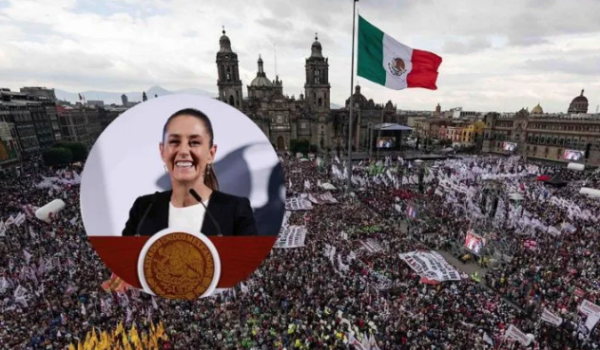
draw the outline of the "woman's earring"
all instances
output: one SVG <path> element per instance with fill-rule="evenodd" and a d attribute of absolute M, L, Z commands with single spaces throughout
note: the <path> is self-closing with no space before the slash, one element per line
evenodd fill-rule
<path fill-rule="evenodd" d="M 164 168 L 166 173 L 168 173 L 168 169 L 166 165 L 167 164 L 164 164 Z"/>
<path fill-rule="evenodd" d="M 205 172 L 207 176 L 209 174 L 211 166 L 210 162 L 209 164 L 207 164 Z"/>

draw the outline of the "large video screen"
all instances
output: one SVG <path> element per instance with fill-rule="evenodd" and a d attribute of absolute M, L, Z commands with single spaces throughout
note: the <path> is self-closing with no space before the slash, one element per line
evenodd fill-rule
<path fill-rule="evenodd" d="M 396 144 L 396 137 L 381 137 L 377 139 L 376 146 L 378 148 L 394 148 Z"/>
<path fill-rule="evenodd" d="M 503 150 L 510 152 L 514 152 L 516 150 L 517 146 L 517 144 L 516 143 L 508 142 L 504 142 L 503 148 L 505 149 Z"/>
<path fill-rule="evenodd" d="M 482 237 L 476 234 L 475 234 L 473 230 L 468 230 L 465 242 L 465 248 L 476 255 L 480 255 L 481 250 L 485 247 L 486 242 L 485 238 Z"/>
<path fill-rule="evenodd" d="M 565 160 L 576 161 L 582 160 L 584 157 L 584 153 L 583 151 L 575 150 L 565 150 L 564 152 L 564 156 L 563 156 Z"/>

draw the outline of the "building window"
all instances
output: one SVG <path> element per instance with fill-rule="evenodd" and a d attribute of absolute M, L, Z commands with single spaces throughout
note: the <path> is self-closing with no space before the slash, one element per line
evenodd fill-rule
<path fill-rule="evenodd" d="M 300 128 L 302 129 L 306 129 L 307 127 L 307 123 L 305 122 L 301 122 L 300 124 Z"/>
<path fill-rule="evenodd" d="M 277 116 L 277 122 L 278 124 L 282 124 L 283 122 L 283 117 L 281 116 Z"/>

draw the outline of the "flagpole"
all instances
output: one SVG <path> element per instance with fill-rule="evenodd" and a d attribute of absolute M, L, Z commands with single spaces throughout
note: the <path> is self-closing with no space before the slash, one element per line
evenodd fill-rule
<path fill-rule="evenodd" d="M 353 15 L 352 38 L 352 47 L 351 70 L 351 91 L 349 105 L 350 109 L 349 114 L 348 143 L 348 159 L 347 170 L 348 174 L 346 192 L 347 196 L 351 191 L 352 163 L 352 139 L 353 134 L 352 130 L 353 118 L 353 105 L 354 71 L 354 59 L 355 37 L 355 30 L 356 8 L 356 2 L 359 0 L 353 0 Z"/>

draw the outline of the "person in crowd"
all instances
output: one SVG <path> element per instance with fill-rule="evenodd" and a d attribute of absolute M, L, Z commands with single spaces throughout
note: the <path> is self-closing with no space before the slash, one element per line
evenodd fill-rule
<path fill-rule="evenodd" d="M 124 292 L 104 291 L 100 285 L 111 275 L 88 243 L 79 216 L 79 185 L 55 182 L 58 189 L 39 184 L 63 171 L 26 165 L 23 176 L 4 179 L 0 188 L 0 221 L 27 211 L 24 205 L 39 207 L 59 196 L 68 205 L 47 224 L 26 213 L 25 223 L 9 225 L 0 241 L 0 345 L 10 349 L 62 349 L 85 339 L 91 329 L 113 331 L 121 321 L 128 330 L 135 324 L 139 332 L 148 332 L 154 323 L 163 322 L 169 340 L 160 340 L 162 349 L 350 349 L 349 340 L 373 338 L 379 349 L 497 349 L 502 342 L 505 349 L 597 349 L 600 342 L 598 331 L 586 332 L 576 309 L 584 299 L 598 304 L 599 242 L 597 220 L 600 204 L 577 194 L 577 187 L 600 185 L 600 177 L 594 173 L 575 173 L 562 168 L 540 166 L 517 159 L 483 156 L 423 163 L 428 170 L 424 180 L 426 191 L 419 193 L 416 172 L 407 162 L 392 162 L 373 173 L 370 161 L 353 167 L 353 195 L 343 196 L 343 161 L 327 159 L 328 172 L 319 172 L 314 162 L 302 162 L 294 157 L 282 155 L 288 198 L 326 192 L 319 184 L 330 183 L 341 190 L 332 192 L 339 204 L 317 204 L 309 211 L 292 211 L 288 225 L 305 225 L 309 233 L 304 248 L 275 249 L 262 266 L 240 285 L 210 298 L 187 301 L 154 298 L 130 288 Z M 426 248 L 457 256 L 462 253 L 467 230 L 472 229 L 493 240 L 493 263 L 479 273 L 481 284 L 468 278 L 426 285 L 398 254 Z M 491 175 L 502 184 L 497 194 L 501 199 L 494 217 L 477 210 L 478 198 Z M 549 187 L 524 173 L 529 166 L 534 174 L 557 174 L 570 184 L 561 188 Z M 503 338 L 510 324 L 535 337 L 534 343 L 527 347 Z M 544 307 L 565 320 L 559 328 L 539 320 Z M 370 239 L 381 244 L 381 250 L 370 252 L 357 242 Z M 508 198 L 516 191 L 526 198 L 517 204 Z M 561 228 L 558 235 L 547 232 L 549 226 Z M 537 248 L 523 244 L 527 240 L 536 240 Z M 416 217 L 406 215 L 409 206 L 417 212 Z M 335 257 L 323 253 L 334 246 Z M 306 190 L 304 180 L 309 180 L 312 189 Z M 467 188 L 464 193 L 447 188 Z M 79 173 L 81 168 L 68 168 Z"/>

